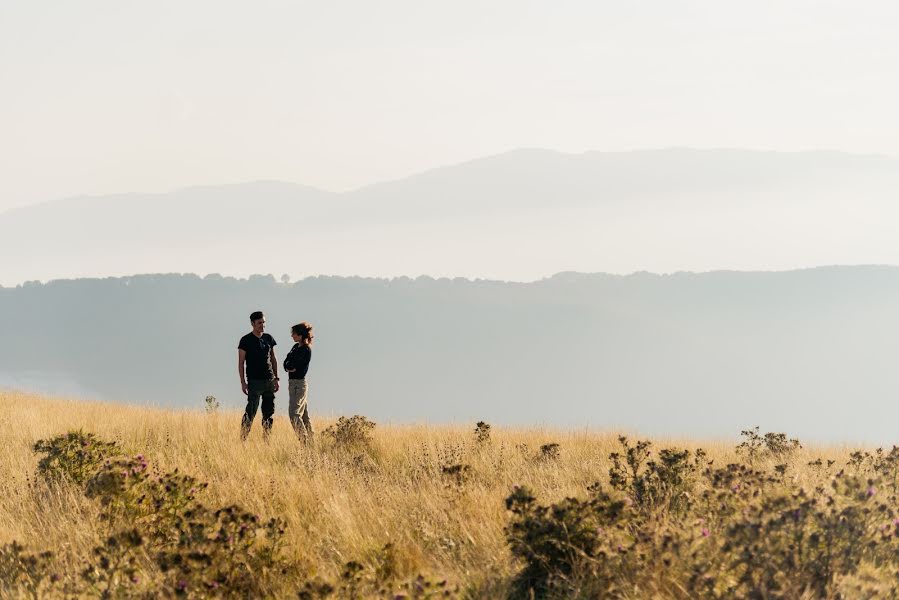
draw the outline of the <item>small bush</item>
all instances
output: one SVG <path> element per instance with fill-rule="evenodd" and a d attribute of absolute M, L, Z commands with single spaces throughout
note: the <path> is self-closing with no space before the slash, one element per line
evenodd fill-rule
<path fill-rule="evenodd" d="M 801 446 L 797 439 L 789 439 L 785 433 L 767 433 L 759 436 L 759 426 L 748 430 L 741 431 L 741 435 L 744 439 L 736 448 L 738 453 L 742 454 L 750 465 L 754 465 L 762 457 L 782 460 L 790 458 Z"/>
<path fill-rule="evenodd" d="M 606 494 L 598 484 L 590 489 L 590 496 L 584 500 L 569 498 L 548 506 L 539 505 L 529 489 L 518 486 L 506 500 L 506 507 L 513 515 L 506 531 L 512 554 L 524 561 L 525 566 L 515 581 L 516 597 L 543 597 L 550 595 L 565 596 L 565 583 L 584 571 L 590 571 L 593 588 L 598 592 L 597 597 L 601 597 L 615 587 L 618 577 L 623 574 L 620 563 L 629 542 L 629 534 L 622 527 L 631 518 L 631 510 L 626 500 Z"/>
<path fill-rule="evenodd" d="M 345 563 L 337 582 L 330 582 L 318 577 L 303 583 L 298 592 L 298 600 L 318 600 L 328 598 L 344 600 L 355 600 L 361 598 L 381 598 L 397 600 L 432 600 L 438 598 L 461 598 L 458 586 L 451 586 L 446 579 L 433 580 L 420 574 L 411 579 L 401 581 L 395 545 L 388 543 L 377 553 L 373 566 L 367 566 L 361 562 L 354 560 Z"/>
<path fill-rule="evenodd" d="M 71 479 L 72 464 L 79 466 L 75 472 L 83 482 L 86 496 L 99 502 L 102 518 L 111 532 L 94 550 L 80 576 L 83 588 L 74 592 L 99 597 L 151 596 L 226 597 L 269 597 L 274 575 L 284 575 L 292 568 L 282 556 L 285 523 L 277 517 L 264 521 L 258 516 L 238 506 L 210 509 L 197 502 L 196 496 L 205 486 L 192 477 L 177 471 L 156 475 L 142 455 L 105 457 L 99 467 L 94 454 L 91 460 L 58 460 L 48 466 L 49 473 L 60 471 Z M 34 445 L 36 450 L 67 448 L 58 439 L 74 446 L 81 438 L 91 441 L 86 447 L 104 448 L 111 453 L 114 445 L 99 441 L 91 435 L 76 432 Z M 4 568 L 4 558 L 0 555 L 0 571 Z M 57 451 L 54 455 L 67 456 L 65 452 Z"/>
<path fill-rule="evenodd" d="M 102 598 L 117 598 L 127 595 L 130 590 L 135 590 L 144 583 L 139 574 L 140 568 L 139 559 L 145 539 L 137 529 L 131 528 L 116 533 L 106 538 L 104 543 L 95 547 L 88 565 L 81 573 L 81 577 L 91 594 Z"/>
<path fill-rule="evenodd" d="M 138 523 L 154 545 L 163 544 L 176 534 L 172 527 L 180 515 L 194 504 L 197 496 L 208 484 L 199 482 L 193 477 L 182 473 L 178 470 L 160 475 L 154 475 L 149 471 L 147 462 L 142 454 L 132 457 L 121 457 L 107 461 L 101 469 L 87 483 L 85 490 L 87 497 L 99 500 L 102 507 L 101 518 L 113 524 L 121 522 Z"/>
<path fill-rule="evenodd" d="M 220 595 L 239 597 L 259 597 L 268 596 L 266 582 L 268 577 L 285 574 L 289 568 L 282 556 L 283 537 L 286 525 L 284 521 L 274 518 L 264 521 L 257 515 L 235 505 L 213 510 L 198 506 L 184 512 L 175 523 L 178 543 L 157 553 L 156 562 L 164 577 L 164 587 L 170 594 L 191 596 Z"/>
<path fill-rule="evenodd" d="M 609 473 L 610 483 L 612 487 L 628 494 L 637 506 L 647 511 L 657 509 L 676 512 L 682 512 L 688 508 L 691 493 L 699 474 L 706 465 L 705 454 L 701 449 L 692 454 L 689 450 L 661 449 L 656 460 L 649 460 L 651 442 L 639 441 L 634 445 L 630 445 L 626 437 L 620 436 L 619 441 L 624 450 L 623 454 L 611 453 L 609 457 L 612 463 Z"/>
<path fill-rule="evenodd" d="M 117 450 L 115 442 L 102 441 L 93 434 L 78 430 L 54 437 L 48 440 L 38 440 L 33 447 L 34 453 L 45 454 L 38 463 L 38 473 L 47 479 L 57 481 L 68 481 L 80 485 L 85 483 L 100 467 L 107 459 L 115 454 Z"/>
<path fill-rule="evenodd" d="M 491 425 L 483 421 L 478 421 L 474 430 L 475 442 L 480 445 L 489 443 L 491 438 Z"/>
<path fill-rule="evenodd" d="M 462 488 L 469 478 L 471 471 L 471 467 L 465 464 L 444 465 L 441 470 L 442 474 L 450 486 L 457 488 Z"/>
<path fill-rule="evenodd" d="M 59 575 L 53 571 L 56 567 L 54 553 L 48 551 L 36 553 L 27 551 L 23 545 L 14 541 L 0 547 L 0 597 L 7 598 L 29 597 L 36 598 L 40 597 L 48 591 L 59 579 Z"/>
<path fill-rule="evenodd" d="M 372 442 L 371 432 L 375 428 L 376 424 L 365 417 L 359 415 L 355 415 L 349 418 L 341 416 L 336 423 L 328 427 L 323 433 L 324 436 L 331 439 L 337 447 L 344 448 L 356 449 L 360 447 L 369 447 Z"/>
<path fill-rule="evenodd" d="M 205 399 L 205 409 L 207 414 L 216 414 L 220 408 L 220 404 L 216 397 L 212 395 L 208 395 Z"/>
<path fill-rule="evenodd" d="M 889 452 L 885 452 L 881 447 L 872 452 L 864 451 L 855 451 L 851 453 L 847 465 L 857 473 L 871 473 L 880 477 L 893 493 L 899 493 L 899 447 L 893 446 Z"/>
<path fill-rule="evenodd" d="M 459 590 L 458 586 L 451 587 L 446 579 L 438 580 L 432 580 L 422 575 L 419 575 L 412 580 L 401 585 L 398 590 L 392 597 L 396 600 L 430 600 L 438 598 L 455 598 L 459 597 Z"/>
<path fill-rule="evenodd" d="M 554 461 L 560 459 L 560 445 L 557 443 L 551 443 L 547 444 L 541 445 L 539 459 L 546 461 Z"/>

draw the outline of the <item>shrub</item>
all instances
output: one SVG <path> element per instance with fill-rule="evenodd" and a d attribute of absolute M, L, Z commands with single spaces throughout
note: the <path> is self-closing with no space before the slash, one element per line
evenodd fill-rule
<path fill-rule="evenodd" d="M 14 541 L 0 547 L 0 597 L 8 598 L 28 597 L 39 598 L 51 588 L 59 579 L 59 575 L 54 572 L 55 566 L 55 557 L 52 552 L 46 551 L 37 553 L 27 551 L 23 545 Z"/>
<path fill-rule="evenodd" d="M 744 439 L 737 447 L 737 452 L 745 456 L 750 465 L 754 465 L 762 456 L 781 460 L 790 458 L 801 446 L 797 439 L 789 439 L 785 433 L 767 433 L 759 436 L 759 426 L 752 429 L 741 431 L 741 435 Z"/>
<path fill-rule="evenodd" d="M 392 596 L 396 600 L 429 600 L 439 598 L 456 598 L 459 594 L 459 586 L 451 587 L 446 579 L 438 580 L 432 580 L 427 578 L 422 575 L 419 575 L 412 580 L 401 585 L 398 591 Z"/>
<path fill-rule="evenodd" d="M 620 436 L 619 441 L 624 450 L 623 454 L 611 453 L 609 457 L 612 463 L 609 473 L 610 483 L 612 487 L 628 494 L 637 506 L 645 510 L 659 509 L 680 512 L 687 509 L 695 482 L 705 463 L 705 453 L 701 449 L 692 454 L 689 450 L 661 449 L 656 460 L 649 460 L 651 443 L 647 441 L 638 441 L 634 446 L 630 445 L 626 437 Z"/>
<path fill-rule="evenodd" d="M 238 506 L 229 506 L 214 511 L 196 502 L 196 496 L 205 486 L 192 477 L 177 471 L 156 475 L 142 455 L 106 457 L 99 466 L 91 462 L 91 476 L 83 482 L 86 496 L 100 502 L 100 514 L 112 533 L 96 546 L 80 578 L 86 588 L 75 592 L 102 597 L 121 597 L 131 595 L 260 597 L 270 595 L 268 587 L 274 575 L 282 575 L 290 569 L 282 556 L 284 521 L 274 518 L 266 521 Z M 87 446 L 112 450 L 113 445 L 78 432 L 35 445 L 36 451 L 61 447 L 57 440 L 88 438 L 92 444 Z M 58 460 L 49 466 L 68 475 L 72 463 L 83 467 L 89 460 L 74 461 Z M 148 568 L 151 558 L 159 570 Z M 87 467 L 74 471 L 81 475 L 88 471 Z"/>
<path fill-rule="evenodd" d="M 372 442 L 371 431 L 375 428 L 376 424 L 365 417 L 359 415 L 355 415 L 349 418 L 341 416 L 336 423 L 328 427 L 324 432 L 324 436 L 331 439 L 337 447 L 344 448 L 357 449 L 361 447 L 366 448 L 370 447 Z"/>
<path fill-rule="evenodd" d="M 303 583 L 298 592 L 298 599 L 303 600 L 317 600 L 327 598 L 335 598 L 343 600 L 355 600 L 359 598 L 382 598 L 396 600 L 421 600 L 441 598 L 460 598 L 458 586 L 450 586 L 447 580 L 433 580 L 420 574 L 411 579 L 400 581 L 395 545 L 388 543 L 375 556 L 374 565 L 368 566 L 356 560 L 345 563 L 338 580 L 332 583 L 317 577 Z"/>
<path fill-rule="evenodd" d="M 216 414 L 220 408 L 220 404 L 216 397 L 212 395 L 208 395 L 205 399 L 205 409 L 207 414 Z"/>
<path fill-rule="evenodd" d="M 286 574 L 288 567 L 281 554 L 286 523 L 275 517 L 266 521 L 236 505 L 214 510 L 199 505 L 184 512 L 176 521 L 177 543 L 157 553 L 156 562 L 164 576 L 164 588 L 172 595 L 223 595 L 239 597 L 259 597 L 269 595 L 265 584 L 270 576 Z"/>
<path fill-rule="evenodd" d="M 469 478 L 471 471 L 471 467 L 466 464 L 454 464 L 442 466 L 441 470 L 442 474 L 450 486 L 457 488 L 462 488 Z"/>
<path fill-rule="evenodd" d="M 896 524 L 883 528 L 884 521 L 890 522 L 891 511 L 887 505 L 876 501 L 875 481 L 840 474 L 820 497 L 810 496 L 804 492 L 790 493 L 778 492 L 762 496 L 743 511 L 726 528 L 720 550 L 734 561 L 728 566 L 737 577 L 736 595 L 749 598 L 790 598 L 805 595 L 823 598 L 839 597 L 838 578 L 856 573 L 863 561 L 869 560 L 877 564 L 897 564 Z"/>
<path fill-rule="evenodd" d="M 877 448 L 873 453 L 865 451 L 855 451 L 850 454 L 850 458 L 847 464 L 857 473 L 871 473 L 880 477 L 893 493 L 899 492 L 899 447 L 893 446 L 890 451 L 885 453 L 883 448 Z"/>
<path fill-rule="evenodd" d="M 632 515 L 627 502 L 604 492 L 600 486 L 593 486 L 586 500 L 570 498 L 548 506 L 540 505 L 526 487 L 516 487 L 506 501 L 506 508 L 514 515 L 506 531 L 512 554 L 524 561 L 525 566 L 514 582 L 516 597 L 527 597 L 532 594 L 539 597 L 560 593 L 566 582 L 585 571 L 589 571 L 594 588 L 607 592 L 616 586 L 619 576 L 624 573 L 620 563 L 632 539 L 624 526 Z"/>
<path fill-rule="evenodd" d="M 487 423 L 483 421 L 478 421 L 474 430 L 475 442 L 480 445 L 489 443 L 491 436 L 491 426 Z"/>
<path fill-rule="evenodd" d="M 98 499 L 103 509 L 100 516 L 111 523 L 126 522 L 139 524 L 154 546 L 166 543 L 176 534 L 172 527 L 181 514 L 195 503 L 196 497 L 209 484 L 199 482 L 193 477 L 182 473 L 178 470 L 160 475 L 153 475 L 148 469 L 148 464 L 142 454 L 132 457 L 124 457 L 108 460 L 87 484 L 85 491 L 87 497 Z"/>
<path fill-rule="evenodd" d="M 560 445 L 557 443 L 550 443 L 548 444 L 541 445 L 539 458 L 546 461 L 552 461 L 557 460 L 560 456 Z"/>
<path fill-rule="evenodd" d="M 91 595 L 103 598 L 121 597 L 144 583 L 139 575 L 139 557 L 145 539 L 137 529 L 131 528 L 116 533 L 107 537 L 104 543 L 95 547 L 88 565 L 81 573 L 81 578 L 86 584 Z"/>
<path fill-rule="evenodd" d="M 333 585 L 319 578 L 313 578 L 315 579 L 304 581 L 298 592 L 298 600 L 319 600 L 332 597 L 336 590 Z"/>
<path fill-rule="evenodd" d="M 100 467 L 107 459 L 115 454 L 117 450 L 115 442 L 102 441 L 93 434 L 78 430 L 54 437 L 48 440 L 38 440 L 33 447 L 34 453 L 45 454 L 38 463 L 38 473 L 47 479 L 57 481 L 69 481 L 80 485 L 85 483 Z"/>

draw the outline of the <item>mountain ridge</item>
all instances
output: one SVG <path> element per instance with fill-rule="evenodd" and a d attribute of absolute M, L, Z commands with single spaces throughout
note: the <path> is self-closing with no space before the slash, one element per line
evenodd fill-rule
<path fill-rule="evenodd" d="M 890 191 L 899 187 L 899 162 L 887 157 L 815 151 L 792 153 L 679 149 L 569 154 L 539 149 L 511 151 L 345 192 L 329 192 L 299 184 L 268 180 L 223 185 L 192 186 L 170 193 L 93 196 L 17 209 L 0 215 L 0 255 L 15 257 L 0 274 L 0 284 L 83 276 L 123 275 L 136 272 L 220 272 L 238 275 L 266 270 L 300 276 L 313 274 L 397 276 L 406 273 L 529 281 L 560 271 L 692 271 L 782 269 L 826 264 L 899 263 L 899 241 L 884 224 L 899 216 Z"/>
<path fill-rule="evenodd" d="M 797 156 L 834 158 L 838 157 L 874 161 L 899 167 L 899 159 L 882 153 L 863 153 L 824 149 L 781 151 L 731 147 L 700 148 L 684 146 L 665 147 L 617 151 L 587 150 L 579 152 L 569 152 L 539 147 L 521 147 L 443 165 L 439 165 L 397 177 L 369 183 L 347 190 L 333 191 L 286 179 L 253 179 L 228 183 L 198 183 L 155 192 L 143 191 L 126 191 L 97 194 L 79 194 L 52 199 L 27 205 L 18 205 L 0 212 L 0 220 L 8 213 L 62 202 L 82 200 L 94 200 L 111 197 L 148 196 L 163 196 L 180 192 L 223 189 L 272 184 L 325 195 L 338 196 L 349 196 L 368 189 L 405 181 L 440 171 L 453 169 L 504 157 L 531 155 L 566 157 L 585 157 L 641 155 L 649 156 L 667 153 L 688 153 L 697 155 L 715 153 L 723 153 L 747 156 Z"/>

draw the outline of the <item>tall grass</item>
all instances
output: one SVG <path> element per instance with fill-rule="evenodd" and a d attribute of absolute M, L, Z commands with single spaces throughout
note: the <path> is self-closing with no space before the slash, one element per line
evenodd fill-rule
<path fill-rule="evenodd" d="M 294 596 L 310 580 L 346 581 L 348 562 L 373 572 L 382 567 L 387 544 L 395 581 L 413 581 L 419 574 L 434 581 L 446 579 L 463 597 L 498 598 L 524 594 L 519 576 L 527 564 L 521 553 L 513 557 L 509 526 L 512 518 L 506 500 L 515 489 L 527 489 L 540 504 L 549 505 L 570 497 L 583 498 L 597 481 L 609 491 L 610 470 L 623 460 L 618 434 L 533 428 L 521 429 L 423 425 L 376 425 L 368 442 L 336 444 L 323 433 L 334 422 L 313 421 L 318 442 L 312 448 L 300 445 L 283 416 L 277 416 L 270 442 L 263 442 L 258 421 L 247 443 L 239 440 L 240 414 L 235 412 L 171 411 L 105 403 L 47 398 L 15 392 L 0 392 L 0 546 L 16 540 L 32 551 L 53 550 L 59 575 L 74 582 L 94 549 L 110 534 L 109 524 L 101 519 L 101 507 L 76 485 L 43 480 L 35 475 L 39 457 L 32 450 L 36 441 L 79 429 L 117 443 L 124 454 L 141 454 L 159 472 L 178 470 L 209 484 L 201 495 L 206 506 L 239 505 L 264 517 L 277 516 L 287 521 L 285 558 L 293 567 L 269 593 Z M 800 448 L 786 456 L 754 455 L 754 468 L 778 476 L 784 490 L 815 489 L 851 459 L 847 448 Z M 747 461 L 733 441 L 655 440 L 652 448 L 670 446 L 694 451 L 701 446 L 706 452 L 704 469 Z M 662 597 L 686 597 L 674 586 L 667 590 L 664 578 L 650 579 L 661 583 L 653 590 L 619 589 L 619 597 L 640 597 L 643 592 Z M 582 582 L 565 593 L 585 597 L 602 597 Z M 807 464 L 821 458 L 825 467 Z M 704 527 L 696 526 L 698 544 Z M 622 483 L 622 498 L 630 493 Z"/>

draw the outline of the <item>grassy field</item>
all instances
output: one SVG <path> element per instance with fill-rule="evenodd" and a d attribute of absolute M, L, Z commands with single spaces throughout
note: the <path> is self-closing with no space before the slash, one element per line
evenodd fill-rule
<path fill-rule="evenodd" d="M 735 441 L 654 440 L 651 447 L 626 450 L 615 433 L 493 428 L 476 436 L 475 426 L 374 426 L 369 440 L 345 427 L 343 437 L 322 434 L 332 423 L 313 420 L 318 440 L 312 448 L 299 445 L 283 416 L 277 416 L 271 441 L 263 442 L 258 420 L 247 443 L 239 442 L 239 413 L 177 412 L 0 392 L 0 528 L 2 595 L 22 597 L 35 587 L 38 595 L 129 596 L 428 597 L 439 594 L 470 598 L 551 597 L 689 598 L 896 597 L 896 474 L 890 452 L 852 455 L 846 448 L 795 448 L 785 439 L 759 437 L 738 453 Z M 274 558 L 266 554 L 242 583 L 228 583 L 211 563 L 198 580 L 167 574 L 154 552 L 178 546 L 179 533 L 146 533 L 163 521 L 149 511 L 115 504 L 134 496 L 84 492 L 91 487 L 39 472 L 34 443 L 79 429 L 116 444 L 115 454 L 141 457 L 155 477 L 175 469 L 198 479 L 194 501 L 209 507 L 237 505 L 264 521 L 275 516 L 287 523 Z M 115 573 L 96 548 L 110 547 L 109 537 L 137 522 L 143 538 L 122 560 L 132 566 Z M 185 527 L 177 514 L 165 527 Z M 15 540 L 25 547 L 17 552 L 9 544 Z M 53 558 L 34 559 L 48 549 Z"/>

